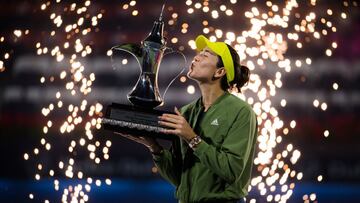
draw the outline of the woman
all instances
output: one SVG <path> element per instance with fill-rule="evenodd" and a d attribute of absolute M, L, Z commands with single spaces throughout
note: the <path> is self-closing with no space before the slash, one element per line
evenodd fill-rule
<path fill-rule="evenodd" d="M 180 138 L 174 141 L 170 150 L 163 149 L 154 138 L 123 135 L 128 138 L 147 146 L 153 155 L 154 161 L 161 175 L 176 187 L 176 196 L 181 203 L 194 202 L 244 202 L 243 198 L 247 195 L 254 155 L 254 151 L 256 142 L 257 128 L 256 116 L 252 109 L 247 103 L 227 91 L 235 89 L 240 91 L 241 87 L 249 81 L 249 68 L 240 65 L 239 56 L 232 47 L 223 42 L 211 42 L 205 37 L 201 35 L 195 39 L 198 53 L 194 58 L 188 72 L 187 76 L 198 83 L 202 96 L 197 100 L 183 107 L 179 110 L 175 107 L 175 114 L 164 114 L 158 118 L 161 125 L 171 128 L 163 132 L 176 135 Z"/>

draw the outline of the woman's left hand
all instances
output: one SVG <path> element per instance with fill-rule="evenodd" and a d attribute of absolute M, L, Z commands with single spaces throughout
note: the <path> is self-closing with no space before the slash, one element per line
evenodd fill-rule
<path fill-rule="evenodd" d="M 166 129 L 162 131 L 163 133 L 176 135 L 186 140 L 186 141 L 190 141 L 193 138 L 197 136 L 189 124 L 176 107 L 175 106 L 175 111 L 176 115 L 172 114 L 164 114 L 158 118 L 160 118 L 159 124 L 168 127 L 173 129 Z"/>

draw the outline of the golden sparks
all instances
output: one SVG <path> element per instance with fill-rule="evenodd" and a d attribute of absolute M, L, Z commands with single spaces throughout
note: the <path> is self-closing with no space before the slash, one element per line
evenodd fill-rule
<path fill-rule="evenodd" d="M 266 201 L 285 202 L 290 198 L 295 187 L 294 181 L 303 179 L 303 173 L 292 169 L 302 155 L 292 144 L 287 145 L 286 150 L 281 153 L 275 153 L 279 148 L 278 144 L 282 142 L 282 135 L 288 135 L 296 126 L 296 121 L 291 121 L 287 127 L 279 116 L 272 100 L 282 86 L 282 75 L 292 71 L 295 68 L 309 67 L 313 60 L 309 57 L 293 59 L 286 56 L 287 51 L 291 48 L 300 50 L 310 46 L 313 40 L 327 39 L 330 34 L 337 31 L 337 22 L 348 18 L 348 13 L 328 8 L 323 12 L 315 12 L 314 7 L 318 6 L 318 1 L 310 0 L 310 5 L 306 5 L 302 2 L 295 0 L 280 2 L 274 2 L 269 0 L 265 2 L 266 8 L 257 6 L 260 2 L 250 0 L 252 5 L 244 11 L 243 15 L 249 25 L 249 29 L 245 29 L 239 33 L 217 27 L 215 22 L 223 21 L 235 13 L 239 14 L 239 11 L 233 12 L 233 4 L 237 4 L 237 0 L 230 0 L 230 3 L 221 2 L 186 0 L 185 5 L 187 6 L 185 15 L 196 15 L 200 13 L 206 17 L 200 19 L 202 32 L 208 36 L 211 41 L 224 41 L 234 47 L 240 56 L 241 62 L 253 70 L 260 68 L 264 69 L 266 63 L 274 63 L 277 68 L 273 78 L 265 80 L 255 73 L 250 76 L 250 82 L 244 89 L 243 94 L 233 93 L 251 104 L 257 116 L 260 135 L 258 136 L 259 150 L 254 162 L 261 175 L 253 178 L 248 191 L 257 189 L 261 195 L 266 197 Z M 324 55 L 328 57 L 333 56 L 338 44 L 335 40 L 324 48 Z M 315 98 L 312 105 L 325 112 L 329 105 L 323 99 Z M 190 49 L 196 49 L 195 42 L 191 39 L 186 43 Z M 191 31 L 191 27 L 181 27 L 180 31 L 185 34 Z M 312 201 L 316 200 L 316 194 L 310 194 L 305 198 Z M 309 6 L 305 13 L 299 13 L 297 8 Z M 280 107 L 286 107 L 287 103 L 286 99 L 281 99 Z M 189 94 L 193 94 L 193 87 L 188 86 L 187 90 Z M 281 194 L 277 193 L 275 189 L 280 184 Z M 334 82 L 332 89 L 338 90 L 338 84 Z M 328 136 L 329 132 L 325 130 L 324 137 Z M 257 202 L 254 198 L 248 202 Z M 175 23 L 168 24 L 175 27 Z"/>
<path fill-rule="evenodd" d="M 68 152 L 66 160 L 58 160 L 58 169 L 48 169 L 44 171 L 45 168 L 43 164 L 37 164 L 34 180 L 38 181 L 44 177 L 48 176 L 52 177 L 56 175 L 62 174 L 69 178 L 87 179 L 87 184 L 78 184 L 74 186 L 70 185 L 64 189 L 62 197 L 62 202 L 72 201 L 76 200 L 81 202 L 88 201 L 89 197 L 85 194 L 91 190 L 91 178 L 75 167 L 76 158 L 75 147 L 82 147 L 87 149 L 90 157 L 94 164 L 100 164 L 102 160 L 109 159 L 109 152 L 111 144 L 109 140 L 105 143 L 101 143 L 95 139 L 92 130 L 101 128 L 102 105 L 99 103 L 92 104 L 87 101 L 86 97 L 92 90 L 91 86 L 95 80 L 95 73 L 85 73 L 85 67 L 81 59 L 88 56 L 92 53 L 92 46 L 88 43 L 83 41 L 83 37 L 92 32 L 97 28 L 99 22 L 103 16 L 103 12 L 90 11 L 91 1 L 86 1 L 82 4 L 75 3 L 71 3 L 70 7 L 60 4 L 60 0 L 57 0 L 57 7 L 52 7 L 50 2 L 40 5 L 41 11 L 49 13 L 49 18 L 58 30 L 49 32 L 49 37 L 59 34 L 66 34 L 67 38 L 63 45 L 46 45 L 47 42 L 38 42 L 34 45 L 37 55 L 51 55 L 55 61 L 63 64 L 67 64 L 68 68 L 61 71 L 57 77 L 53 76 L 42 76 L 39 83 L 53 82 L 59 79 L 64 82 L 65 92 L 59 89 L 54 95 L 55 102 L 49 104 L 42 108 L 41 112 L 45 119 L 47 119 L 43 127 L 43 136 L 40 141 L 41 147 L 34 148 L 33 153 L 33 157 L 51 150 L 55 144 L 46 139 L 46 135 L 49 133 L 71 134 L 77 126 L 83 129 L 83 135 L 70 141 L 68 147 Z M 61 9 L 79 17 L 72 22 L 68 21 L 66 15 L 54 12 L 59 5 L 65 8 Z M 75 97 L 79 95 L 84 99 L 79 103 L 67 104 L 62 100 L 63 95 Z M 54 123 L 50 118 L 56 114 L 56 110 L 68 113 L 60 124 Z M 19 38 L 30 31 L 15 30 L 14 35 Z M 54 190 L 59 190 L 61 183 L 59 180 L 54 180 Z M 27 153 L 23 154 L 24 160 L 30 160 L 30 155 Z M 136 5 L 136 1 L 132 1 L 128 4 L 132 7 Z M 105 183 L 111 185 L 111 180 L 106 178 Z M 100 186 L 101 180 L 96 180 L 96 185 Z M 5 54 L 4 58 L 8 59 L 11 55 Z M 34 194 L 29 194 L 30 199 L 34 198 Z M 4 65 L 1 60 L 0 68 Z M 65 54 L 65 48 L 67 53 L 72 52 L 71 54 Z M 134 10 L 133 14 L 138 11 Z"/>
<path fill-rule="evenodd" d="M 283 137 L 291 135 L 291 131 L 296 127 L 296 120 L 284 124 L 272 99 L 277 96 L 277 90 L 283 87 L 282 76 L 294 69 L 310 66 L 313 62 L 310 57 L 290 59 L 285 55 L 289 49 L 296 49 L 301 50 L 309 46 L 313 40 L 327 39 L 331 33 L 337 32 L 337 21 L 331 20 L 336 17 L 343 21 L 349 18 L 349 13 L 344 11 L 339 13 L 334 9 L 326 8 L 323 13 L 317 13 L 312 9 L 307 9 L 305 13 L 296 12 L 302 3 L 296 0 L 281 2 L 264 1 L 265 8 L 258 8 L 259 1 L 250 0 L 250 6 L 242 13 L 232 8 L 239 2 L 235 0 L 224 1 L 218 6 L 216 1 L 202 0 L 185 0 L 185 13 L 175 12 L 169 6 L 170 18 L 166 23 L 179 29 L 180 35 L 191 33 L 192 24 L 186 21 L 185 16 L 201 15 L 206 17 L 198 20 L 202 26 L 200 30 L 209 37 L 210 41 L 224 41 L 235 48 L 244 64 L 251 70 L 266 68 L 266 64 L 271 63 L 276 65 L 276 70 L 272 78 L 265 80 L 259 75 L 255 73 L 250 76 L 249 84 L 244 87 L 243 93 L 233 93 L 251 104 L 257 116 L 259 126 L 258 151 L 254 161 L 256 169 L 260 174 L 252 178 L 248 191 L 256 190 L 270 202 L 286 202 L 291 196 L 295 187 L 295 181 L 303 179 L 303 172 L 292 169 L 301 157 L 301 152 L 290 143 L 283 143 Z M 42 163 L 37 164 L 34 179 L 38 181 L 48 176 L 64 175 L 69 178 L 87 180 L 84 184 L 71 185 L 63 190 L 62 202 L 76 201 L 85 202 L 89 200 L 88 194 L 91 190 L 91 186 L 112 185 L 111 179 L 100 180 L 90 177 L 82 171 L 75 167 L 77 161 L 75 152 L 78 148 L 85 149 L 90 160 L 97 165 L 110 158 L 109 153 L 112 144 L 109 139 L 104 143 L 98 141 L 92 132 L 101 127 L 101 119 L 103 107 L 101 103 L 90 103 L 87 99 L 92 90 L 92 85 L 96 78 L 95 73 L 88 73 L 81 59 L 90 56 L 93 51 L 92 45 L 85 40 L 86 36 L 94 32 L 105 14 L 91 7 L 92 2 L 88 0 L 82 3 L 70 3 L 66 6 L 61 4 L 61 0 L 39 4 L 40 11 L 49 14 L 48 19 L 54 24 L 49 33 L 49 37 L 65 34 L 67 39 L 58 45 L 48 44 L 47 40 L 35 43 L 35 54 L 52 56 L 57 63 L 66 64 L 66 68 L 56 76 L 44 76 L 40 77 L 40 84 L 63 81 L 65 91 L 59 89 L 54 92 L 54 101 L 41 109 L 41 113 L 46 120 L 42 129 L 43 135 L 38 146 L 31 152 L 23 153 L 24 160 L 34 159 L 41 153 L 46 153 L 54 148 L 56 143 L 51 143 L 46 134 L 55 133 L 71 139 L 66 147 L 66 158 L 57 161 L 57 168 L 49 169 Z M 249 27 L 239 33 L 232 30 L 227 30 L 216 26 L 214 22 L 218 22 L 228 18 L 234 18 L 235 15 L 242 15 Z M 141 17 L 137 1 L 132 0 L 118 5 L 118 9 L 135 18 Z M 184 43 L 181 36 L 172 36 L 170 40 L 172 44 L 177 45 L 182 52 L 185 48 L 195 49 L 195 40 L 190 40 Z M 338 42 L 332 41 L 324 50 L 324 54 L 329 57 L 333 56 L 338 46 Z M 327 103 L 320 98 L 314 98 L 313 107 L 326 111 L 328 107 Z M 13 56 L 8 50 L 0 61 L 0 72 L 5 71 L 6 61 Z M 10 34 L 18 40 L 30 31 L 16 29 Z M 50 118 L 58 111 L 66 114 L 59 124 Z M 67 103 L 61 99 L 68 96 L 82 99 L 77 103 Z M 315 201 L 317 196 L 313 193 L 302 196 L 304 201 Z M 84 131 L 79 137 L 68 136 L 78 128 Z M 188 94 L 194 94 L 196 90 L 193 85 L 187 85 L 186 90 Z M 63 183 L 55 179 L 54 188 L 57 192 Z M 280 107 L 286 107 L 287 103 L 286 99 L 281 99 Z M 318 5 L 316 0 L 310 0 L 311 8 Z M 333 83 L 332 88 L 338 91 L 339 83 Z M 71 21 L 67 17 L 68 13 L 77 17 Z M 6 36 L 0 36 L 0 43 L 8 40 Z M 180 81 L 185 84 L 187 77 L 180 77 Z M 328 137 L 330 133 L 325 129 L 323 137 Z M 113 51 L 109 50 L 104 54 L 111 56 Z M 123 59 L 121 64 L 127 64 L 129 60 Z M 285 148 L 279 151 L 280 142 Z M 322 181 L 323 177 L 319 175 L 316 180 Z M 29 199 L 34 199 L 34 194 L 29 194 Z M 257 202 L 254 198 L 248 202 Z M 60 11 L 53 4 L 61 7 Z M 353 2 L 353 6 L 357 7 L 357 3 Z"/>

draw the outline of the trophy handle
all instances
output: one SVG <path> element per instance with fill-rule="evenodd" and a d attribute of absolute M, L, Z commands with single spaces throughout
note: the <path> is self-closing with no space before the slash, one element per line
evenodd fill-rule
<path fill-rule="evenodd" d="M 174 51 L 172 48 L 166 47 L 163 57 L 164 57 L 169 54 L 175 53 L 180 54 L 183 58 L 183 64 L 179 64 L 181 65 L 178 67 L 183 67 L 179 73 L 172 79 L 166 88 L 162 96 L 165 102 L 165 97 L 167 92 L 169 88 L 175 80 L 176 79 L 183 73 L 185 69 L 185 65 L 187 62 L 185 55 L 182 52 L 178 51 Z"/>
<path fill-rule="evenodd" d="M 127 44 L 123 44 L 112 47 L 111 50 L 116 50 L 123 51 L 129 53 L 133 56 L 134 56 L 137 61 L 139 65 L 141 71 L 141 62 L 143 57 L 142 56 L 143 52 L 141 46 L 142 45 L 131 43 L 125 43 Z M 111 56 L 111 60 L 113 60 L 112 58 Z"/>

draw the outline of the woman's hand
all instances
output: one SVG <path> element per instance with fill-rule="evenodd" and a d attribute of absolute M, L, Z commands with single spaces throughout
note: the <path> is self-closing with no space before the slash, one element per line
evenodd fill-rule
<path fill-rule="evenodd" d="M 167 129 L 162 131 L 163 133 L 176 135 L 184 139 L 188 142 L 196 136 L 195 132 L 193 130 L 189 124 L 176 107 L 175 106 L 175 111 L 176 115 L 172 114 L 164 114 L 158 118 L 160 118 L 159 124 L 160 124 L 167 127 L 174 128 L 172 129 Z"/>
<path fill-rule="evenodd" d="M 133 135 L 116 132 L 115 133 L 120 135 L 126 138 L 136 142 L 145 146 L 151 151 L 151 153 L 157 154 L 161 152 L 162 148 L 163 149 L 155 139 L 151 137 L 135 136 Z"/>

